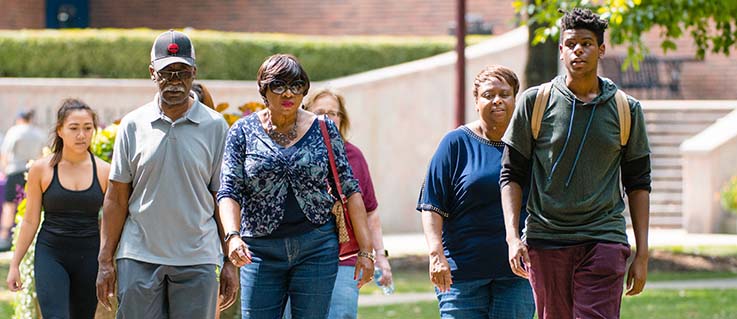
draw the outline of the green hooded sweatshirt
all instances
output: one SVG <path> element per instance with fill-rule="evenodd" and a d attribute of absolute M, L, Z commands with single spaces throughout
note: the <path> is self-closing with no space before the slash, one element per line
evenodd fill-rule
<path fill-rule="evenodd" d="M 566 75 L 561 75 L 554 79 L 549 101 L 542 120 L 540 132 L 537 141 L 532 138 L 530 119 L 538 87 L 533 87 L 523 92 L 517 103 L 511 122 L 502 140 L 531 161 L 531 183 L 527 208 L 529 215 L 527 219 L 523 239 L 532 239 L 574 243 L 595 242 L 601 241 L 627 243 L 626 222 L 623 213 L 625 207 L 620 178 L 620 163 L 647 156 L 650 152 L 643 113 L 639 102 L 628 95 L 632 124 L 628 143 L 624 148 L 620 144 L 619 118 L 614 97 L 618 87 L 607 78 L 599 78 L 600 94 L 590 102 L 585 103 L 577 99 L 565 83 Z"/>

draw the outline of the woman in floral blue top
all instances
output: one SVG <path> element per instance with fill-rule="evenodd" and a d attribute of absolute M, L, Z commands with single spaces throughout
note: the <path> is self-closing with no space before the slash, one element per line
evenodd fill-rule
<path fill-rule="evenodd" d="M 221 176 L 221 186 L 217 195 L 225 236 L 225 249 L 230 262 L 241 268 L 241 301 L 243 318 L 281 318 L 287 298 L 291 298 L 291 312 L 295 318 L 326 318 L 338 267 L 338 241 L 331 209 L 336 199 L 328 192 L 328 182 L 332 180 L 326 146 L 323 140 L 316 115 L 301 109 L 301 103 L 310 86 L 309 78 L 295 57 L 278 53 L 266 59 L 259 69 L 257 79 L 260 92 L 267 106 L 266 110 L 254 113 L 236 122 L 228 133 Z M 360 249 L 355 275 L 360 286 L 371 280 L 373 273 L 373 250 L 367 225 L 366 214 L 357 180 L 353 176 L 338 129 L 332 121 L 326 120 L 343 193 L 348 197 L 348 208 Z"/>

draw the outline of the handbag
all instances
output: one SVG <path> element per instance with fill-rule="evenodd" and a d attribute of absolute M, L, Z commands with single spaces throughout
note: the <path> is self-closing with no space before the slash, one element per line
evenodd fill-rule
<path fill-rule="evenodd" d="M 338 199 L 334 204 L 331 211 L 335 218 L 339 242 L 339 259 L 342 261 L 350 258 L 356 255 L 359 250 L 359 245 L 354 233 L 347 205 L 347 199 L 342 192 L 342 188 L 335 161 L 335 157 L 324 117 L 318 118 L 323 139 L 326 146 L 328 155 L 331 172 L 334 180 L 335 189 L 337 189 Z"/>

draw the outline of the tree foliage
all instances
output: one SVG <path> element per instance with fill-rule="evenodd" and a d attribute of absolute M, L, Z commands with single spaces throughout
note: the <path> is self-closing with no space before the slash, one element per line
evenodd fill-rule
<path fill-rule="evenodd" d="M 567 11 L 575 7 L 587 7 L 598 13 L 604 18 L 609 20 L 610 26 L 608 30 L 612 44 L 627 46 L 628 54 L 626 64 L 632 63 L 636 65 L 650 49 L 642 42 L 642 35 L 652 29 L 659 30 L 661 41 L 660 46 L 664 52 L 675 50 L 677 46 L 674 40 L 687 34 L 691 36 L 697 49 L 694 56 L 698 59 L 703 59 L 707 51 L 728 55 L 737 40 L 737 1 L 733 0 L 533 0 L 525 1 L 517 0 L 514 4 L 517 11 L 529 17 L 528 23 L 534 22 L 542 26 L 535 30 L 534 44 L 550 39 L 557 40 L 559 32 L 558 21 L 562 15 L 559 10 Z"/>

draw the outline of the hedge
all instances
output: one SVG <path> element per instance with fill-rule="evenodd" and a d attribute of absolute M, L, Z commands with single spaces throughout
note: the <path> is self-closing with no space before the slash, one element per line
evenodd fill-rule
<path fill-rule="evenodd" d="M 240 80 L 254 80 L 259 66 L 267 56 L 276 53 L 291 53 L 299 58 L 312 80 L 325 80 L 427 57 L 452 50 L 456 40 L 450 36 L 420 37 L 358 36 L 302 36 L 296 35 L 187 30 L 195 45 L 198 67 L 198 79 Z M 0 77 L 118 78 L 149 78 L 147 66 L 150 60 L 150 49 L 154 39 L 162 31 L 145 29 L 78 29 L 74 30 L 0 30 Z M 478 36 L 468 36 L 467 43 L 477 43 L 488 37 Z"/>

